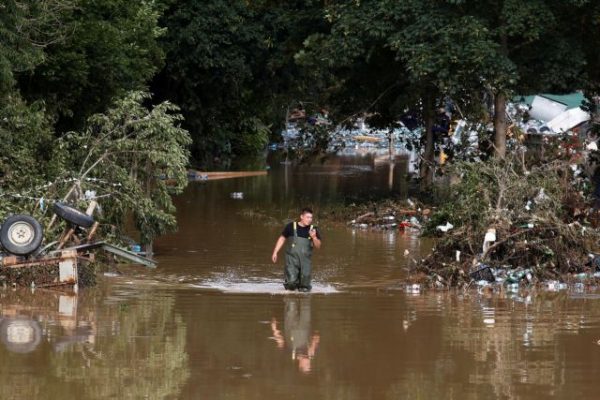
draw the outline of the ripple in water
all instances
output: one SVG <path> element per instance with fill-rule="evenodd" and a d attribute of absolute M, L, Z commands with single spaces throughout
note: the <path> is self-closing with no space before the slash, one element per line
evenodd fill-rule
<path fill-rule="evenodd" d="M 216 290 L 226 293 L 260 293 L 278 295 L 297 293 L 284 290 L 281 280 L 277 280 L 237 279 L 233 279 L 229 277 L 219 277 L 221 278 L 208 279 L 198 283 L 191 284 L 192 287 L 201 289 Z M 340 293 L 337 289 L 331 285 L 317 282 L 313 282 L 311 293 L 325 294 Z"/>

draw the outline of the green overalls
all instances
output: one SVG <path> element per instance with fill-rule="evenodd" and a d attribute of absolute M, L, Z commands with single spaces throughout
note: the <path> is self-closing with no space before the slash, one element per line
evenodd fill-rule
<path fill-rule="evenodd" d="M 311 261 L 313 245 L 312 238 L 308 238 L 298 237 L 297 230 L 297 223 L 293 222 L 293 231 L 294 235 L 288 239 L 288 244 L 285 257 L 285 267 L 284 271 L 285 277 L 284 287 L 288 290 L 302 289 L 305 290 L 311 290 Z M 313 224 L 309 229 L 313 230 Z"/>

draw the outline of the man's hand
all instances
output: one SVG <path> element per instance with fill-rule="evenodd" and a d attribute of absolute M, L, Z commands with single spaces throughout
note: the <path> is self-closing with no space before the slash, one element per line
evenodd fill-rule
<path fill-rule="evenodd" d="M 319 249 L 321 246 L 321 241 L 318 236 L 317 233 L 316 229 L 311 229 L 309 232 L 309 236 L 311 237 L 313 244 L 316 249 Z"/>
<path fill-rule="evenodd" d="M 278 256 L 278 253 L 285 243 L 286 239 L 282 234 L 278 239 L 276 243 L 275 247 L 272 254 L 272 258 L 271 258 L 273 263 L 277 263 Z"/>

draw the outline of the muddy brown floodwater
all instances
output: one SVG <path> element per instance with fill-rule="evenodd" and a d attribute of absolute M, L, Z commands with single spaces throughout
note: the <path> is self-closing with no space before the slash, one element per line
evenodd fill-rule
<path fill-rule="evenodd" d="M 271 159 L 269 176 L 191 184 L 177 200 L 180 232 L 161 238 L 156 245 L 160 267 L 154 271 L 133 267 L 122 267 L 123 276 L 102 278 L 98 287 L 81 291 L 78 296 L 40 290 L 0 290 L 0 399 L 471 399 L 599 399 L 600 393 L 600 297 L 587 293 L 548 292 L 493 295 L 447 292 L 408 293 L 394 288 L 403 275 L 406 249 L 416 258 L 430 246 L 409 234 L 365 232 L 322 226 L 323 248 L 315 256 L 315 291 L 310 295 L 283 294 L 281 287 L 282 267 L 270 264 L 269 257 L 280 228 L 239 214 L 247 208 L 261 208 L 283 223 L 288 211 L 305 203 L 328 204 L 347 196 L 380 194 L 390 190 L 405 193 L 403 174 L 407 164 L 398 161 L 390 183 L 390 167 L 369 156 L 334 157 L 324 164 L 296 167 Z M 230 192 L 244 192 L 244 199 L 231 199 Z"/>

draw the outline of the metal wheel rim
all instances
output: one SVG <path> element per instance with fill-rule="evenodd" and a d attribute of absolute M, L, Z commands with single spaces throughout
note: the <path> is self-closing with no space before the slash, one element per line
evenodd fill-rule
<path fill-rule="evenodd" d="M 35 236 L 35 232 L 34 227 L 30 224 L 24 221 L 20 221 L 11 225 L 8 232 L 8 237 L 11 242 L 16 245 L 21 246 L 25 246 L 33 242 Z"/>

